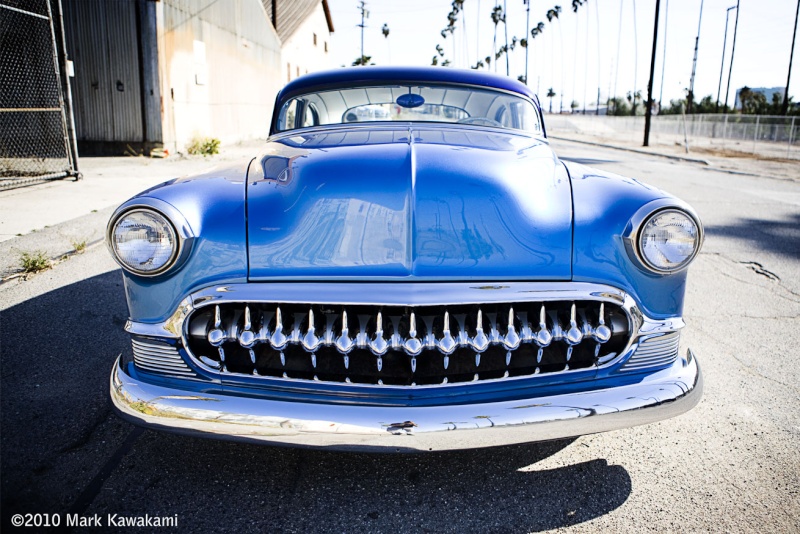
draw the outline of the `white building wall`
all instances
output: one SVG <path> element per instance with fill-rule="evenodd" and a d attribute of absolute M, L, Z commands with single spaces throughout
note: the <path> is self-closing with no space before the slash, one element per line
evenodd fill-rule
<path fill-rule="evenodd" d="M 329 69 L 333 67 L 331 49 L 331 36 L 321 2 L 320 1 L 314 11 L 283 44 L 282 57 L 282 72 L 280 80 L 284 84 L 302 75 L 316 71 Z"/>
<path fill-rule="evenodd" d="M 164 0 L 158 3 L 159 53 L 159 74 L 161 87 L 164 146 L 172 151 L 184 151 L 194 137 L 211 137 L 219 139 L 225 144 L 267 136 L 276 93 L 284 83 L 281 67 L 281 42 L 259 0 Z"/>

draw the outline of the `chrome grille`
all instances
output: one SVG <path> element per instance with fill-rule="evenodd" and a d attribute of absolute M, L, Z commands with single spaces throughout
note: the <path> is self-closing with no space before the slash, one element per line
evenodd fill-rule
<path fill-rule="evenodd" d="M 411 386 L 483 380 L 585 369 L 610 361 L 626 347 L 630 336 L 627 316 L 620 306 L 608 302 L 586 301 L 557 302 L 549 301 L 412 307 L 360 305 L 231 303 L 209 306 L 196 310 L 189 319 L 186 343 L 191 355 L 204 368 L 227 376 L 274 377 L 341 382 Z"/>
<path fill-rule="evenodd" d="M 643 340 L 629 360 L 625 363 L 621 369 L 623 371 L 634 371 L 647 368 L 666 366 L 672 364 L 678 356 L 680 336 L 678 332 L 651 337 Z"/>
<path fill-rule="evenodd" d="M 142 370 L 155 373 L 176 376 L 195 376 L 195 373 L 189 368 L 180 355 L 176 347 L 168 344 L 133 338 L 132 341 L 134 363 L 136 367 Z"/>

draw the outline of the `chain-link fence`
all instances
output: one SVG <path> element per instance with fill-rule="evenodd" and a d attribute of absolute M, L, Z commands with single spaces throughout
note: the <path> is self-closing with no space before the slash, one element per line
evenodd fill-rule
<path fill-rule="evenodd" d="M 49 0 L 0 0 L 0 190 L 24 186 L 43 181 L 77 175 L 77 163 L 68 132 L 58 47 L 60 26 L 60 19 L 55 21 L 52 7 Z M 57 9 L 59 5 L 57 0 L 53 3 Z"/>
<path fill-rule="evenodd" d="M 800 159 L 800 117 L 746 115 L 734 114 L 694 114 L 690 115 L 662 115 L 652 117 L 650 140 L 651 144 L 674 145 L 688 145 L 689 149 L 704 149 L 723 153 L 730 152 L 747 153 L 775 159 Z M 618 140 L 634 143 L 641 143 L 644 130 L 644 116 L 631 117 L 583 115 L 547 115 L 546 120 L 548 131 L 556 134 L 570 132 L 605 138 L 609 141 Z"/>

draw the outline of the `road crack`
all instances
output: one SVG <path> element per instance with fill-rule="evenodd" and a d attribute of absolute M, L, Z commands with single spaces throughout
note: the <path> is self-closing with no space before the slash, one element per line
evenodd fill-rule
<path fill-rule="evenodd" d="M 757 262 L 744 262 L 740 261 L 738 263 L 745 266 L 754 272 L 771 280 L 780 281 L 780 277 L 776 274 L 764 268 L 763 265 Z"/>

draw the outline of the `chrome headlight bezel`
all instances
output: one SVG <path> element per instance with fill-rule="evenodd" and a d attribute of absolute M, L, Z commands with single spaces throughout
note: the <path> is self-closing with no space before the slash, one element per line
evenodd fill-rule
<path fill-rule="evenodd" d="M 122 206 L 111 218 L 107 227 L 106 238 L 107 245 L 113 259 L 126 272 L 141 277 L 149 278 L 160 276 L 174 269 L 186 255 L 187 242 L 191 237 L 184 220 L 178 215 L 177 222 L 174 214 L 168 214 L 158 206 L 154 206 L 152 202 Z M 137 212 L 144 213 L 163 220 L 173 242 L 172 250 L 167 261 L 157 269 L 146 271 L 140 270 L 122 261 L 115 245 L 114 236 L 119 223 L 126 217 Z M 176 211 L 173 207 L 170 211 Z"/>
<path fill-rule="evenodd" d="M 652 274 L 661 275 L 668 275 L 684 271 L 694 260 L 702 247 L 704 239 L 704 230 L 699 218 L 689 207 L 672 199 L 660 199 L 649 203 L 639 209 L 631 219 L 623 238 L 630 257 L 640 269 Z M 697 231 L 697 235 L 692 253 L 682 263 L 675 267 L 666 269 L 653 264 L 643 252 L 641 240 L 645 227 L 655 218 L 666 213 L 677 213 L 687 218 L 694 224 Z"/>

